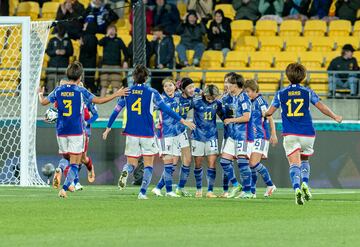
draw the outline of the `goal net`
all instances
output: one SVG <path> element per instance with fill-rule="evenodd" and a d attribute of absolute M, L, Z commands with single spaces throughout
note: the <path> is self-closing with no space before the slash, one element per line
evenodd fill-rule
<path fill-rule="evenodd" d="M 51 24 L 51 22 L 30 22 L 30 17 L 0 17 L 0 185 L 43 186 L 47 185 L 39 176 L 36 159 L 36 131 L 37 109 L 37 89 L 39 85 L 44 53 Z"/>

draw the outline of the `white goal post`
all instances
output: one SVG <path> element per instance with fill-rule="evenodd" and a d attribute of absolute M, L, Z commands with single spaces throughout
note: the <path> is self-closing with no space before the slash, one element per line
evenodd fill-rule
<path fill-rule="evenodd" d="M 41 186 L 47 185 L 41 178 L 38 172 L 36 157 L 36 139 L 37 101 L 37 89 L 40 82 L 40 78 L 44 55 L 50 28 L 52 22 L 31 22 L 29 17 L 0 17 L 0 185 Z"/>

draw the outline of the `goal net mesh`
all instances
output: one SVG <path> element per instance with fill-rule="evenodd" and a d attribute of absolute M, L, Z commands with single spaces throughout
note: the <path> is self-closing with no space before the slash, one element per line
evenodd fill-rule
<path fill-rule="evenodd" d="M 20 185 L 20 173 L 24 174 L 24 171 L 20 172 L 21 166 L 20 158 L 21 148 L 21 121 L 27 121 L 22 119 L 21 114 L 21 101 L 27 99 L 22 99 L 21 91 L 27 82 L 23 81 L 21 75 L 22 45 L 23 41 L 21 24 L 2 24 L 0 20 L 0 185 Z M 29 91 L 26 113 L 28 117 L 27 125 L 30 132 L 26 134 L 28 141 L 28 149 L 29 163 L 25 166 L 28 179 L 25 184 L 29 186 L 42 186 L 47 184 L 41 178 L 38 171 L 36 159 L 36 139 L 37 101 L 37 89 L 39 85 L 44 54 L 51 24 L 51 22 L 31 22 L 30 33 L 30 37 L 25 38 L 30 38 L 30 60 Z"/>

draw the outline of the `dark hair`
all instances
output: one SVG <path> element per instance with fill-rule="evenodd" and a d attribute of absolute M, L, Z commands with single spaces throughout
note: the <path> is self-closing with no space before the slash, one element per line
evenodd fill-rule
<path fill-rule="evenodd" d="M 234 73 L 236 74 L 231 75 L 229 78 L 229 83 L 232 84 L 236 84 L 239 88 L 243 88 L 244 82 L 244 77 L 242 75 L 238 74 Z"/>
<path fill-rule="evenodd" d="M 135 83 L 140 84 L 141 84 L 145 83 L 149 75 L 149 71 L 148 70 L 144 65 L 140 64 L 138 64 L 134 69 L 133 74 L 133 78 Z"/>
<path fill-rule="evenodd" d="M 164 32 L 164 27 L 161 25 L 157 25 L 159 26 L 155 26 L 152 30 L 154 32 L 161 31 L 159 32 Z"/>
<path fill-rule="evenodd" d="M 256 92 L 257 94 L 259 91 L 259 86 L 256 80 L 250 79 L 251 80 L 246 80 L 244 86 L 244 88 L 248 88 Z"/>
<path fill-rule="evenodd" d="M 234 75 L 236 75 L 236 73 L 234 72 L 228 72 L 230 73 L 226 73 L 224 77 L 224 81 L 225 80 L 230 77 Z"/>
<path fill-rule="evenodd" d="M 186 90 L 184 89 L 189 85 L 194 83 L 192 79 L 187 77 L 185 77 L 181 79 L 180 89 L 182 90 Z"/>
<path fill-rule="evenodd" d="M 298 63 L 292 63 L 288 65 L 286 69 L 286 75 L 291 83 L 292 84 L 298 84 L 302 82 L 305 78 L 306 76 L 306 68 L 302 65 Z"/>
<path fill-rule="evenodd" d="M 204 96 L 211 96 L 216 97 L 220 95 L 220 91 L 219 89 L 216 85 L 212 84 L 211 84 L 207 86 L 206 87 L 204 90 Z"/>
<path fill-rule="evenodd" d="M 81 63 L 77 61 L 76 61 L 72 63 L 67 67 L 66 74 L 67 78 L 72 81 L 76 81 L 80 79 L 83 73 L 83 67 Z"/>
<path fill-rule="evenodd" d="M 219 9 L 214 12 L 214 16 L 217 14 L 219 14 L 223 17 L 221 18 L 225 18 L 224 13 L 222 9 Z"/>

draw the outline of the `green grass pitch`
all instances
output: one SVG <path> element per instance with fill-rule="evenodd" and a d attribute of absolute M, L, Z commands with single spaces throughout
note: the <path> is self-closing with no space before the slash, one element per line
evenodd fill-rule
<path fill-rule="evenodd" d="M 0 246 L 88 246 L 168 246 L 172 247 L 179 246 L 265 246 L 269 247 L 276 246 L 302 247 L 311 246 L 360 246 L 360 190 L 335 190 L 313 189 L 313 200 L 302 206 L 295 206 L 293 192 L 289 189 L 281 189 L 271 198 L 265 200 L 262 196 L 264 190 L 259 188 L 257 200 L 175 198 L 158 198 L 151 196 L 149 201 L 137 200 L 138 187 L 130 187 L 121 192 L 114 186 L 87 186 L 83 191 L 71 193 L 67 199 L 58 199 L 55 189 L 43 188 L 0 187 Z"/>

